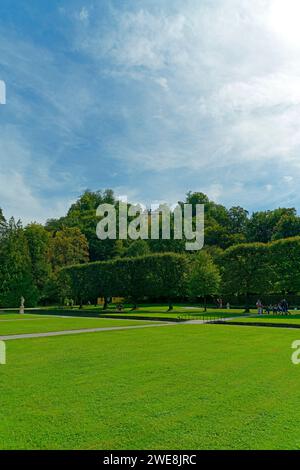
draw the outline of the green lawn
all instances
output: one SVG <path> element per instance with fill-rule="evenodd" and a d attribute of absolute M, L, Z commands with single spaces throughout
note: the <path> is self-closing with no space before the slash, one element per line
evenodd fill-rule
<path fill-rule="evenodd" d="M 51 332 L 55 331 L 72 330 L 95 328 L 101 328 L 125 326 L 130 326 L 141 325 L 151 323 L 146 321 L 132 320 L 127 320 L 88 318 L 65 318 L 47 317 L 43 318 L 38 315 L 23 315 L 20 320 L 20 315 L 17 319 L 15 315 L 5 315 L 5 318 L 0 317 L 0 336 L 16 334 L 37 333 Z"/>
<path fill-rule="evenodd" d="M 215 309 L 207 309 L 206 314 L 203 309 L 204 308 L 185 305 L 175 305 L 172 311 L 168 313 L 166 305 L 141 305 L 138 310 L 132 311 L 132 308 L 126 308 L 121 312 L 117 312 L 115 307 L 103 312 L 102 308 L 86 307 L 84 309 L 74 308 L 75 309 L 42 308 L 38 310 L 31 311 L 31 313 L 48 316 L 51 315 L 57 315 L 87 317 L 102 318 L 118 316 L 122 316 L 124 319 L 134 317 L 143 317 L 148 319 L 157 318 L 162 320 L 175 319 L 180 319 L 182 320 L 196 318 L 202 319 L 203 315 L 217 318 L 218 317 L 225 318 L 243 315 L 244 310 L 242 309 L 223 310 Z M 0 314 L 0 321 L 4 314 L 5 313 Z M 15 314 L 17 318 L 20 315 Z"/>
<path fill-rule="evenodd" d="M 39 318 L 39 316 L 35 314 L 28 314 L 22 315 L 15 313 L 11 313 L 5 312 L 7 313 L 0 313 L 0 324 L 1 326 L 1 321 L 12 320 L 24 320 L 24 318 L 29 319 L 35 319 Z M 43 318 L 51 318 L 51 316 L 49 315 L 44 315 Z M 61 311 L 60 314 L 62 314 Z"/>
<path fill-rule="evenodd" d="M 211 312 L 209 311 L 205 313 L 203 312 L 199 313 L 199 312 L 193 313 L 195 312 L 173 313 L 175 312 L 165 313 L 159 313 L 138 311 L 136 312 L 124 312 L 104 314 L 100 317 L 106 318 L 117 317 L 121 317 L 125 319 L 128 319 L 132 317 L 136 318 L 137 317 L 153 319 L 159 319 L 167 321 L 168 319 L 172 320 L 190 320 L 194 319 L 205 320 L 216 319 L 220 318 L 223 319 L 227 318 L 240 317 L 241 314 L 225 312 L 215 311 L 217 312 Z"/>
<path fill-rule="evenodd" d="M 0 449 L 264 449 L 300 449 L 298 426 L 300 419 L 300 368 L 291 364 L 291 343 L 300 338 L 296 331 L 288 330 L 234 327 L 210 325 L 179 325 L 169 327 L 128 330 L 72 336 L 11 341 L 7 342 L 8 365 L 0 367 L 0 423 Z"/>
<path fill-rule="evenodd" d="M 158 315 L 156 314 L 167 315 L 175 315 L 177 316 L 182 314 L 195 315 L 201 314 L 205 313 L 202 307 L 193 306 L 185 305 L 187 306 L 179 305 L 174 305 L 173 311 L 169 312 L 167 306 L 163 305 L 146 305 L 148 306 L 141 305 L 136 311 L 132 311 L 129 307 L 124 309 L 124 313 L 136 315 L 140 314 Z M 244 309 L 233 309 L 229 310 L 225 309 L 208 308 L 206 313 L 213 314 L 222 314 L 239 315 L 244 313 Z M 115 308 L 111 308 L 109 314 L 114 313 L 118 313 Z M 252 312 L 253 313 L 257 312 L 254 309 Z"/>
<path fill-rule="evenodd" d="M 300 316 L 299 314 L 297 315 L 282 316 L 274 315 L 269 315 L 255 316 L 240 318 L 235 319 L 237 320 L 229 320 L 229 322 L 234 321 L 249 323 L 268 323 L 281 324 L 279 323 L 286 324 L 299 324 L 300 326 Z"/>
<path fill-rule="evenodd" d="M 124 312 L 129 313 L 160 313 L 164 314 L 193 313 L 203 313 L 205 309 L 201 306 L 191 305 L 175 304 L 171 312 L 168 311 L 168 306 L 164 304 L 143 304 L 139 305 L 138 309 L 132 312 L 132 307 L 125 304 Z M 96 315 L 106 313 L 117 313 L 116 306 L 111 304 L 108 309 L 104 312 L 101 306 L 93 307 L 95 306 L 85 306 L 81 309 L 78 307 L 71 308 L 65 307 L 64 308 L 58 307 L 41 307 L 33 309 L 26 309 L 28 313 L 42 313 L 46 315 L 51 315 L 58 311 L 72 312 L 84 315 L 92 314 Z M 215 308 L 208 308 L 206 311 L 210 313 L 225 312 L 241 314 L 244 313 L 244 309 L 238 309 L 236 308 L 228 310 L 224 307 L 222 310 Z M 18 314 L 18 309 L 6 310 L 0 310 L 0 316 L 6 313 L 13 313 Z M 254 309 L 250 312 L 254 314 L 258 311 Z"/>

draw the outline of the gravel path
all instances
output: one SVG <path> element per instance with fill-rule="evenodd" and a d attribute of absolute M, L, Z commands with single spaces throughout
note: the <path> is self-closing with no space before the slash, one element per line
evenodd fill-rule
<path fill-rule="evenodd" d="M 67 330 L 50 332 L 40 333 L 35 333 L 21 334 L 0 336 L 0 340 L 4 341 L 13 340 L 24 339 L 37 338 L 50 337 L 81 334 L 88 333 L 93 333 L 109 331 L 118 331 L 134 329 L 150 328 L 155 327 L 186 325 L 201 325 L 205 324 L 214 323 L 215 320 L 191 320 L 178 323 L 172 322 L 164 322 L 140 325 L 130 326 L 107 327 L 95 328 L 86 328 L 74 330 Z M 239 318 L 236 317 L 231 319 L 233 320 Z M 60 316 L 61 319 L 66 317 Z"/>
<path fill-rule="evenodd" d="M 35 333 L 29 334 L 22 334 L 12 335 L 0 336 L 0 340 L 4 341 L 21 339 L 36 338 L 51 337 L 55 336 L 72 335 L 87 333 L 93 333 L 106 331 L 125 330 L 147 328 L 169 326 L 173 326 L 178 325 L 177 323 L 165 322 L 164 323 L 154 324 L 141 325 L 133 326 L 97 328 L 84 329 L 72 330 L 59 331 L 55 332 Z"/>

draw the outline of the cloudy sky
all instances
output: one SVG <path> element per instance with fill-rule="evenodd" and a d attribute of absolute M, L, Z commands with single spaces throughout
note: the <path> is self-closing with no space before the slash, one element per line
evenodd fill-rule
<path fill-rule="evenodd" d="M 7 216 L 14 215 L 27 222 L 62 215 L 70 203 L 85 189 L 113 188 L 119 194 L 147 204 L 163 201 L 174 203 L 189 190 L 206 192 L 211 198 L 228 206 L 241 205 L 251 210 L 272 208 L 280 205 L 300 207 L 299 179 L 300 173 L 300 0 L 52 0 L 48 2 L 37 0 L 0 0 L 0 78 L 7 83 L 7 105 L 0 105 L 0 204 Z"/>

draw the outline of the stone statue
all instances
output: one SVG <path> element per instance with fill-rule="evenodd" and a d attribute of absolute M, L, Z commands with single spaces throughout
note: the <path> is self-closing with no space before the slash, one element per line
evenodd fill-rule
<path fill-rule="evenodd" d="M 21 300 L 21 302 L 19 312 L 20 314 L 24 314 L 25 309 L 24 308 L 25 300 L 23 296 L 22 296 L 20 300 Z"/>

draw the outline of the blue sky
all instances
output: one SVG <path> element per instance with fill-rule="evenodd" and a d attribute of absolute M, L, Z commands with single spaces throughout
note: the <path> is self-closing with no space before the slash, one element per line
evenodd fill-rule
<path fill-rule="evenodd" d="M 0 107 L 0 205 L 8 216 L 21 217 L 25 222 L 63 215 L 70 203 L 85 189 L 113 188 L 118 195 L 128 195 L 130 200 L 148 204 L 163 201 L 174 203 L 189 190 L 206 192 L 211 198 L 228 206 L 242 205 L 250 210 L 265 209 L 280 206 L 300 206 L 298 186 L 300 171 L 299 157 L 300 143 L 300 2 L 296 0 L 65 0 L 46 2 L 38 0 L 0 0 L 0 78 L 7 83 L 7 104 Z"/>

